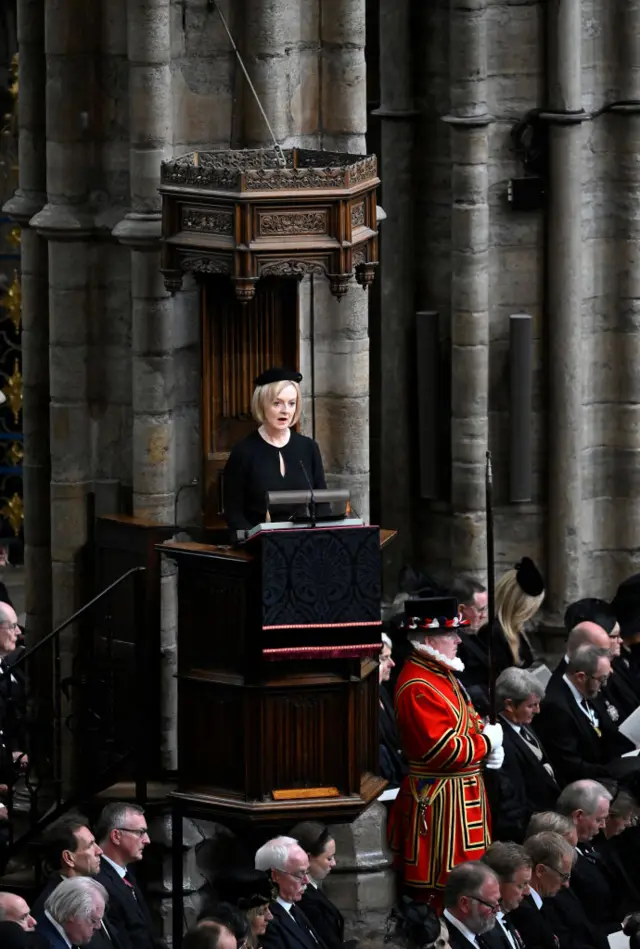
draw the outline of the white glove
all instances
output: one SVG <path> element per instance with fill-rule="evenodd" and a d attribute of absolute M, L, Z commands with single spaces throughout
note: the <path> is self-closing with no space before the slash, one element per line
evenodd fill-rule
<path fill-rule="evenodd" d="M 499 747 L 490 752 L 485 761 L 486 768 L 493 770 L 499 770 L 502 766 L 504 760 L 505 754 L 503 747 Z"/>
<path fill-rule="evenodd" d="M 503 742 L 503 730 L 501 724 L 497 723 L 495 724 L 486 724 L 483 729 L 482 734 L 490 741 L 490 753 L 502 748 Z"/>

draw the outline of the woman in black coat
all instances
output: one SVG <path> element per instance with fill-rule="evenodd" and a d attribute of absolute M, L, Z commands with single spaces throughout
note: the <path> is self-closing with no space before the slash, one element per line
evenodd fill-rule
<path fill-rule="evenodd" d="M 505 573 L 498 581 L 495 592 L 496 616 L 491 632 L 492 660 L 496 676 L 511 665 L 526 669 L 533 664 L 534 658 L 533 652 L 525 630 L 525 624 L 530 621 L 540 608 L 544 599 L 544 581 L 532 560 L 525 556 L 515 567 Z M 488 651 L 489 627 L 485 625 L 478 634 L 478 639 Z"/>
<path fill-rule="evenodd" d="M 305 914 L 327 949 L 344 949 L 344 919 L 341 913 L 322 891 L 321 885 L 336 864 L 335 857 L 336 845 L 327 828 L 318 822 L 306 821 L 298 824 L 291 830 L 291 836 L 296 839 L 309 858 L 308 886 L 298 904 Z"/>

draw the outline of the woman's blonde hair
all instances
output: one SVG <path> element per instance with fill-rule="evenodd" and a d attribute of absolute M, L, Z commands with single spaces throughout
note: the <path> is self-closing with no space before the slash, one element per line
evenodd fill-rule
<path fill-rule="evenodd" d="M 496 616 L 503 629 L 516 666 L 520 664 L 520 638 L 524 626 L 538 611 L 544 599 L 544 592 L 535 597 L 529 595 L 524 592 L 518 583 L 516 569 L 512 568 L 500 577 L 495 589 Z"/>
<path fill-rule="evenodd" d="M 254 389 L 251 406 L 251 412 L 254 419 L 261 424 L 265 422 L 265 408 L 269 403 L 274 401 L 286 387 L 291 386 L 295 389 L 297 399 L 296 408 L 290 428 L 296 425 L 300 417 L 301 411 L 301 391 L 298 383 L 290 380 L 282 380 L 280 381 L 258 386 Z"/>

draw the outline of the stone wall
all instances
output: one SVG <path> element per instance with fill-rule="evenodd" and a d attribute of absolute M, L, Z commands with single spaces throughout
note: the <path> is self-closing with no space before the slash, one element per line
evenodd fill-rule
<path fill-rule="evenodd" d="M 414 49 L 417 103 L 421 112 L 415 149 L 417 309 L 439 309 L 443 344 L 452 357 L 452 504 L 424 502 L 417 527 L 420 553 L 431 566 L 485 572 L 483 453 L 490 446 L 494 459 L 497 564 L 506 567 L 527 552 L 551 572 L 551 613 L 561 610 L 566 599 L 577 594 L 611 595 L 618 581 L 639 565 L 634 469 L 638 449 L 636 359 L 637 170 L 630 157 L 637 147 L 638 116 L 600 114 L 568 131 L 550 131 L 553 191 L 547 236 L 543 212 L 513 212 L 507 201 L 507 181 L 524 172 L 511 150 L 510 129 L 529 109 L 577 107 L 554 92 L 563 81 L 579 107 L 591 113 L 612 102 L 637 98 L 638 54 L 631 41 L 615 45 L 636 24 L 637 3 L 620 12 L 597 0 L 560 7 L 556 4 L 480 1 L 469 4 L 432 3 L 421 7 Z M 511 504 L 508 499 L 509 405 L 508 333 L 510 313 L 531 313 L 534 321 L 534 492 L 530 504 Z M 577 214 L 566 214 L 572 183 L 576 187 Z M 486 114 L 488 124 L 450 121 Z M 554 17 L 568 15 L 569 19 L 554 28 Z"/>

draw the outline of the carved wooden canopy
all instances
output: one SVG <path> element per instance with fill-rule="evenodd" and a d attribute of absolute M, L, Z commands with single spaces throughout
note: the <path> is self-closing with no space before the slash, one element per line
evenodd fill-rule
<path fill-rule="evenodd" d="M 160 189 L 163 205 L 163 273 L 168 291 L 180 290 L 184 272 L 228 274 L 234 283 L 237 297 L 244 301 L 253 298 L 256 281 L 265 276 L 303 276 L 307 274 L 326 274 L 335 297 L 344 295 L 353 276 L 366 289 L 373 280 L 378 261 L 376 195 L 379 182 L 376 157 L 294 149 L 277 153 L 273 150 L 235 150 L 188 154 L 162 164 Z"/>

